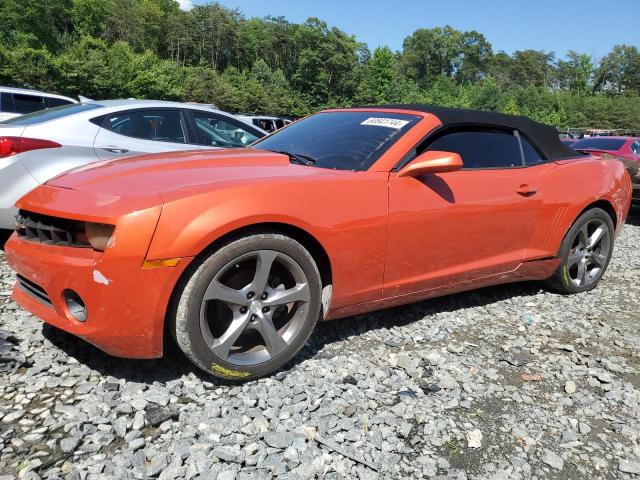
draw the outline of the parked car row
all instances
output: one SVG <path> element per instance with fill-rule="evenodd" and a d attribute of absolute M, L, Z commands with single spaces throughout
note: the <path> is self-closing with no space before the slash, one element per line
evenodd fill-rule
<path fill-rule="evenodd" d="M 575 150 L 588 155 L 597 155 L 605 157 L 614 157 L 623 162 L 632 180 L 633 198 L 633 203 L 640 203 L 640 138 L 627 136 L 596 136 L 579 139 L 574 139 L 568 138 L 560 132 L 560 137 L 563 144 Z"/>

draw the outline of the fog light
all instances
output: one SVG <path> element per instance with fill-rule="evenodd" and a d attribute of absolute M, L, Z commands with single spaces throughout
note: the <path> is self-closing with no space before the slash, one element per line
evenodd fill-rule
<path fill-rule="evenodd" d="M 81 298 L 77 293 L 72 290 L 65 290 L 63 293 L 63 298 L 68 311 L 71 316 L 78 321 L 82 322 L 86 321 L 87 317 L 87 310 L 86 306 Z"/>

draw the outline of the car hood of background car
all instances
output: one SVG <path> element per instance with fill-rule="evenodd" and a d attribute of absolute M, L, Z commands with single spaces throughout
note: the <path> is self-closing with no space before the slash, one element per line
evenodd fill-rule
<path fill-rule="evenodd" d="M 300 166 L 291 164 L 287 155 L 264 151 L 248 149 L 237 149 L 222 151 L 201 151 L 175 152 L 145 155 L 95 163 L 69 171 L 47 182 L 49 186 L 107 194 L 122 197 L 180 190 L 222 182 L 246 182 L 270 178 L 315 175 L 330 172 L 325 169 Z"/>

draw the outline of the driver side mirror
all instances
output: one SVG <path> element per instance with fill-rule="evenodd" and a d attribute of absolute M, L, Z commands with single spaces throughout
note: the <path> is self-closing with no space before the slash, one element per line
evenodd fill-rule
<path fill-rule="evenodd" d="M 398 177 L 410 176 L 415 177 L 426 174 L 441 173 L 460 170 L 463 166 L 462 160 L 459 154 L 451 152 L 441 151 L 426 151 L 418 156 L 411 162 L 402 168 L 398 173 Z"/>

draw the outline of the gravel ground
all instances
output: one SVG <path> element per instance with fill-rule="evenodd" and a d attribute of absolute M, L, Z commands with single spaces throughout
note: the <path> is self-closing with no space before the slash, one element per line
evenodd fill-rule
<path fill-rule="evenodd" d="M 175 351 L 158 361 L 129 361 L 112 358 L 79 340 L 47 326 L 18 308 L 9 297 L 14 278 L 0 255 L 0 327 L 12 334 L 8 339 L 0 333 L 0 477 L 81 479 L 172 478 L 230 479 L 384 478 L 527 479 L 637 478 L 640 473 L 640 282 L 640 222 L 637 216 L 624 228 L 606 277 L 595 291 L 570 297 L 549 293 L 530 283 L 485 289 L 321 325 L 301 354 L 284 372 L 242 385 L 220 383 L 202 375 Z"/>

